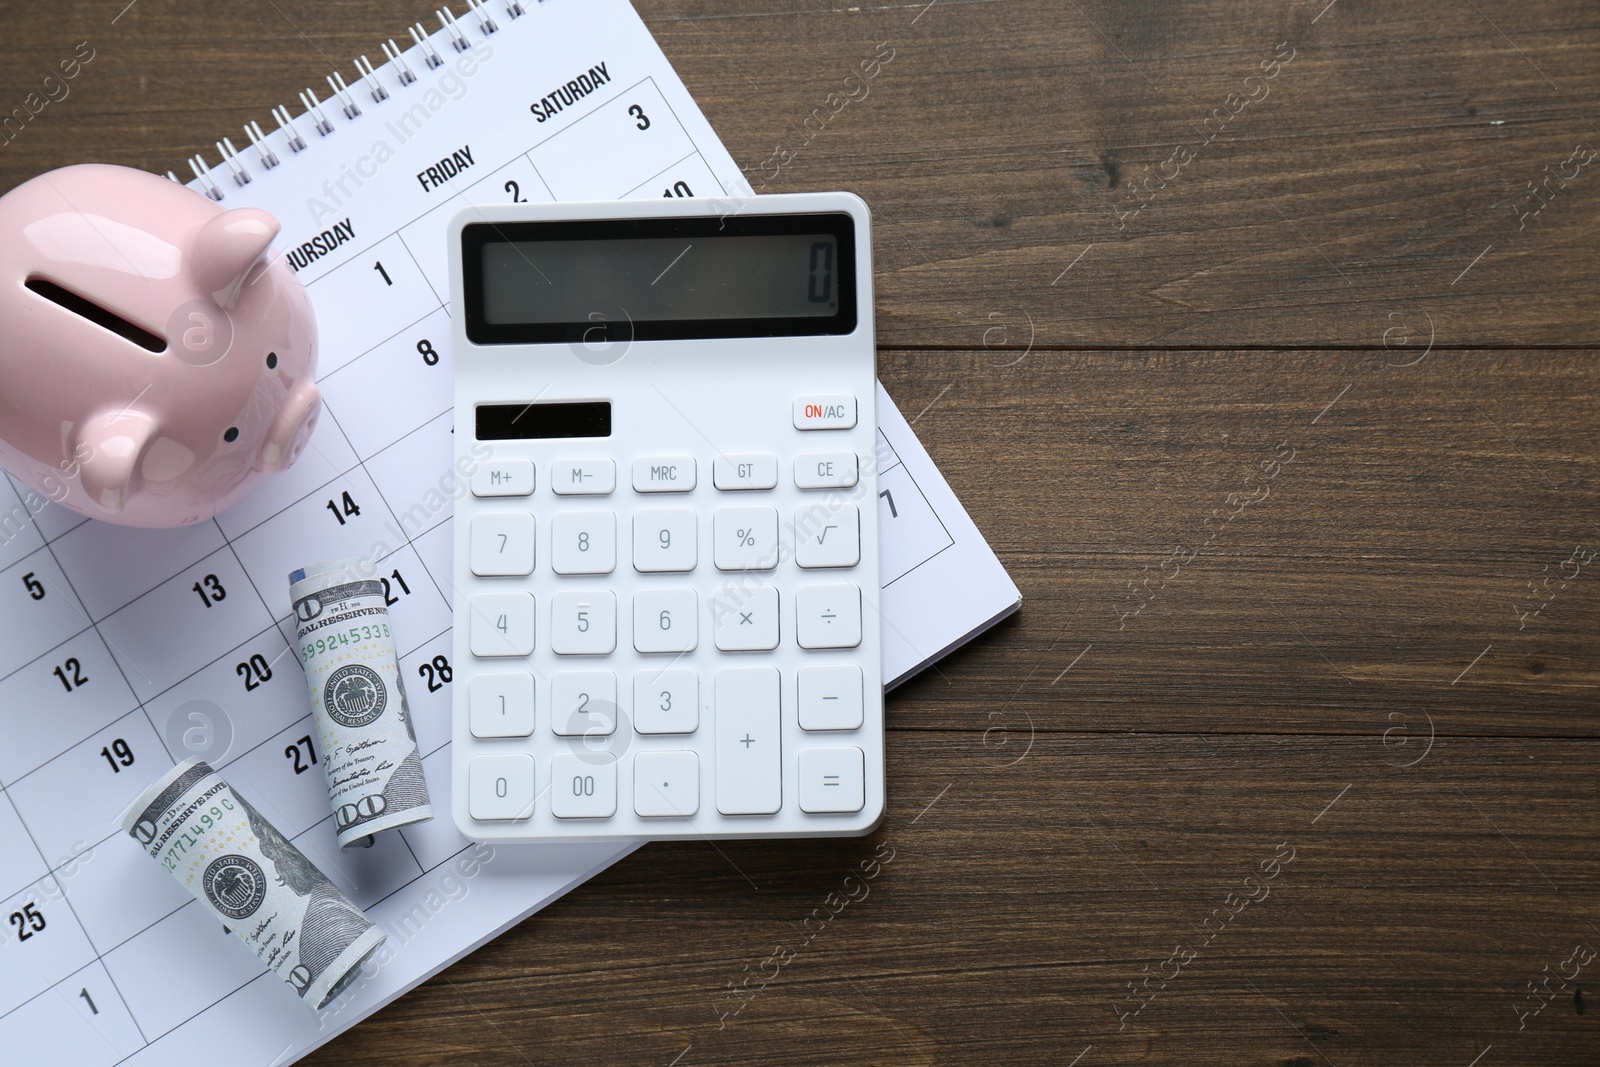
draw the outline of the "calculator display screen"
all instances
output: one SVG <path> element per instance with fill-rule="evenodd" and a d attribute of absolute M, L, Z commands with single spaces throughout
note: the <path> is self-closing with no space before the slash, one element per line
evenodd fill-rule
<path fill-rule="evenodd" d="M 743 216 L 468 225 L 463 232 L 463 267 L 468 336 L 476 343 L 581 342 L 627 340 L 852 333 L 856 324 L 853 223 L 847 214 Z"/>

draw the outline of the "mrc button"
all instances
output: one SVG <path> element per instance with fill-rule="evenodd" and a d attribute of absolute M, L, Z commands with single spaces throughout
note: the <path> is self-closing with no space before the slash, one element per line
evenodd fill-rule
<path fill-rule="evenodd" d="M 848 394 L 826 394 L 797 397 L 794 401 L 793 412 L 793 424 L 799 430 L 844 429 L 854 428 L 857 421 L 856 397 Z"/>
<path fill-rule="evenodd" d="M 632 477 L 635 490 L 641 493 L 668 492 L 686 492 L 692 490 L 696 483 L 696 464 L 693 456 L 650 456 L 635 459 L 632 468 Z"/>

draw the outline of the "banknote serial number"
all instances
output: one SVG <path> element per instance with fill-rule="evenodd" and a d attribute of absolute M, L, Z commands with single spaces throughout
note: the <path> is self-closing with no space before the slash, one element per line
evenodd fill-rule
<path fill-rule="evenodd" d="M 223 821 L 225 811 L 230 812 L 236 810 L 232 800 L 224 798 L 208 809 L 191 816 L 181 833 L 174 837 L 162 859 L 163 866 L 170 872 L 175 872 L 181 858 L 191 849 L 199 845 L 206 838 L 206 832 Z"/>
<path fill-rule="evenodd" d="M 333 650 L 337 647 L 391 637 L 389 626 L 385 623 L 351 626 L 346 630 L 328 634 L 306 642 L 302 649 L 302 656 L 304 663 L 309 664 L 319 654 Z"/>

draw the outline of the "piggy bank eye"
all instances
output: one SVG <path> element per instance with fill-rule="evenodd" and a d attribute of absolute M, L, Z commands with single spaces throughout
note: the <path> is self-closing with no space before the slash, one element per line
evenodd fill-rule
<path fill-rule="evenodd" d="M 225 432 L 223 436 L 226 442 L 231 443 L 238 439 L 239 431 L 237 427 L 229 427 Z"/>
<path fill-rule="evenodd" d="M 268 353 L 266 360 L 266 364 L 269 370 L 276 368 L 278 361 L 277 353 Z"/>

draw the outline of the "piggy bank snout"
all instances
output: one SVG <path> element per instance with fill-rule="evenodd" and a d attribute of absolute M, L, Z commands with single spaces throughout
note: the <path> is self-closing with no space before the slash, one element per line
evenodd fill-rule
<path fill-rule="evenodd" d="M 281 471 L 295 462 L 315 428 L 320 412 L 320 393 L 311 382 L 301 382 L 292 389 L 287 399 L 279 408 L 267 433 L 256 465 L 257 469 L 267 473 Z"/>

